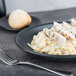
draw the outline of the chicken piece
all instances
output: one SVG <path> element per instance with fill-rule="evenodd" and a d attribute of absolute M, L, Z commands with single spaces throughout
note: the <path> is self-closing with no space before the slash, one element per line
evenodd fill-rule
<path fill-rule="evenodd" d="M 63 27 L 71 33 L 75 35 L 76 38 L 76 27 L 71 26 L 71 25 L 66 22 L 63 22 Z"/>
<path fill-rule="evenodd" d="M 72 28 L 71 30 L 71 34 L 72 32 L 75 36 L 76 39 L 76 28 Z"/>
<path fill-rule="evenodd" d="M 57 28 L 55 27 L 60 28 L 58 27 L 62 28 L 62 24 L 60 24 L 56 22 L 54 22 L 54 24 L 53 28 Z"/>
<path fill-rule="evenodd" d="M 72 27 L 70 24 L 64 21 L 63 21 L 62 25 L 64 28 L 65 29 L 69 31 L 70 31 L 70 30 Z"/>
<path fill-rule="evenodd" d="M 51 37 L 50 38 L 51 40 L 55 40 L 62 48 L 65 48 L 66 40 L 67 39 L 60 34 L 56 32 L 51 32 Z"/>
<path fill-rule="evenodd" d="M 73 19 L 71 19 L 71 26 L 72 26 L 76 27 L 76 21 Z"/>
<path fill-rule="evenodd" d="M 53 27 L 55 31 L 63 35 L 64 37 L 68 39 L 75 40 L 75 36 L 67 30 L 61 25 L 55 22 L 54 21 L 54 26 Z"/>
<path fill-rule="evenodd" d="M 46 35 L 47 36 L 49 37 L 50 33 L 50 30 L 46 28 L 44 29 L 43 30 L 43 31 Z"/>
<path fill-rule="evenodd" d="M 59 28 L 63 29 L 62 28 L 61 24 L 60 24 L 56 22 L 54 22 L 54 24 L 52 28 L 51 27 L 51 31 L 56 32 L 58 31 L 55 29 L 61 29 Z"/>
<path fill-rule="evenodd" d="M 75 40 L 75 36 L 71 33 L 63 29 L 58 29 L 58 32 L 63 35 L 66 39 L 71 40 Z"/>
<path fill-rule="evenodd" d="M 71 33 L 63 29 L 59 30 L 58 30 L 60 34 L 62 34 L 66 39 L 71 40 L 75 40 L 75 36 Z"/>

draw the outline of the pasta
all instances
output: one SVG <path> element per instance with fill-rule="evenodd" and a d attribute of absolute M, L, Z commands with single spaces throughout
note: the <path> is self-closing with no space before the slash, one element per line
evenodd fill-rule
<path fill-rule="evenodd" d="M 56 22 L 54 22 L 54 26 L 50 29 L 45 28 L 36 35 L 34 35 L 32 40 L 31 43 L 27 43 L 27 45 L 31 47 L 35 52 L 44 53 L 52 55 L 75 55 L 76 53 L 76 21 L 72 19 L 71 22 L 71 24 L 69 24 L 65 22 L 64 22 L 60 24 Z"/>

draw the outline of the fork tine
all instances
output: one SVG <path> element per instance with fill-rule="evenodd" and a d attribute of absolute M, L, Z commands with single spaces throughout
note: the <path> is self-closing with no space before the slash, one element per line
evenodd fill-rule
<path fill-rule="evenodd" d="M 0 49 L 0 57 L 4 57 L 9 59 L 10 60 L 15 60 L 9 56 L 8 55 L 4 53 L 5 52 Z"/>
<path fill-rule="evenodd" d="M 18 61 L 14 59 L 9 56 L 5 53 L 3 53 L 5 52 L 0 49 L 0 56 L 1 60 L 5 62 L 6 64 L 11 65 L 15 62 L 16 62 Z"/>

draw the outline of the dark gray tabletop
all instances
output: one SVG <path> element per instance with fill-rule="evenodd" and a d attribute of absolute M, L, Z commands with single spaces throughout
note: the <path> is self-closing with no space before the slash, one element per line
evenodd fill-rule
<path fill-rule="evenodd" d="M 38 58 L 35 56 L 28 54 L 22 50 L 17 47 L 14 41 L 14 38 L 18 32 L 14 32 L 5 30 L 1 28 L 0 29 L 0 48 L 4 50 L 7 54 L 16 59 L 24 61 L 29 61 L 43 66 L 48 68 L 59 69 L 64 70 L 73 71 L 74 75 L 75 76 L 76 76 L 76 71 L 75 73 L 76 69 L 76 62 L 74 61 L 59 62 L 57 61 L 46 60 L 41 58 Z M 9 66 L 5 64 L 1 61 L 0 62 L 0 76 L 55 76 L 51 73 L 47 72 L 43 70 L 41 70 L 37 68 L 30 66 L 26 65 L 14 66 Z M 37 24 L 46 23 L 54 21 L 59 21 L 68 20 L 73 17 L 76 17 L 76 8 L 72 8 L 70 9 L 59 10 L 53 11 L 35 12 L 31 13 L 30 12 L 31 16 L 37 17 L 35 18 L 39 20 L 38 21 Z M 33 25 L 35 25 L 34 23 Z"/>

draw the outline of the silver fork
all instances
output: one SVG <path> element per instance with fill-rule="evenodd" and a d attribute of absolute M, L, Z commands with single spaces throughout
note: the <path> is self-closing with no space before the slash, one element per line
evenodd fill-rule
<path fill-rule="evenodd" d="M 53 69 L 49 69 L 36 64 L 29 62 L 22 62 L 14 59 L 9 56 L 3 51 L 0 49 L 0 59 L 5 63 L 9 65 L 17 65 L 21 64 L 19 65 L 23 64 L 30 65 L 44 70 L 55 74 L 61 76 L 73 76 L 72 72 L 66 71 L 57 70 Z"/>

